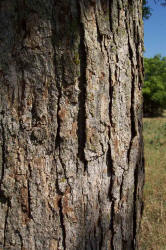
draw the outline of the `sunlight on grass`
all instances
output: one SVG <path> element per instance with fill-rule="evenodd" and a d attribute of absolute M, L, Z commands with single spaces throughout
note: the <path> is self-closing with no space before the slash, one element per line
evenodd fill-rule
<path fill-rule="evenodd" d="M 140 244 L 139 249 L 144 250 L 166 250 L 166 116 L 159 118 L 144 118 L 144 134 L 145 156 L 145 168 L 146 174 L 144 192 L 144 212 L 142 220 L 140 238 Z"/>

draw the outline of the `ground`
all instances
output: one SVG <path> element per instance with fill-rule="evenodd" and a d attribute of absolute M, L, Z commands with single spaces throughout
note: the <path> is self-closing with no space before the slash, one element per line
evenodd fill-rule
<path fill-rule="evenodd" d="M 141 227 L 140 239 L 140 243 L 139 250 L 166 250 L 166 111 L 162 117 L 154 118 L 144 118 L 144 133 L 145 155 L 145 167 L 146 175 L 144 191 L 144 212 Z"/>

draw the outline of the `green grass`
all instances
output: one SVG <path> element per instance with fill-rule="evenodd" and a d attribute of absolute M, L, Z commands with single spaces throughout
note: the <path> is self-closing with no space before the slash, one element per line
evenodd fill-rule
<path fill-rule="evenodd" d="M 144 191 L 144 211 L 141 225 L 140 240 L 139 250 L 166 250 L 166 116 L 159 118 L 144 118 L 144 139 L 145 165 L 145 169 L 146 173 Z"/>

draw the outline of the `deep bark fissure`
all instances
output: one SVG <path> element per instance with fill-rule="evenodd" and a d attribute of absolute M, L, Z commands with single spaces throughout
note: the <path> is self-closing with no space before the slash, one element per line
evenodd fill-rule
<path fill-rule="evenodd" d="M 107 170 L 107 176 L 110 177 L 112 176 L 112 169 L 113 163 L 111 155 L 111 147 L 109 143 L 108 144 L 108 148 L 106 156 L 106 160 Z"/>
<path fill-rule="evenodd" d="M 111 213 L 110 225 L 109 227 L 111 231 L 111 242 L 110 240 L 111 245 L 111 249 L 114 250 L 114 233 L 115 235 L 114 228 L 114 219 L 115 217 L 114 198 L 113 192 L 114 180 L 115 175 L 113 167 L 113 161 L 111 153 L 111 147 L 109 143 L 108 144 L 107 158 L 107 162 L 109 165 L 109 170 L 110 182 L 108 194 L 108 197 L 111 203 L 111 208 L 110 215 Z"/>
<path fill-rule="evenodd" d="M 99 245 L 99 250 L 102 249 L 104 237 L 103 236 L 104 231 L 103 233 L 102 218 L 101 220 L 102 216 L 101 203 L 100 190 L 98 194 L 98 198 L 99 208 L 100 206 L 99 211 L 99 215 L 98 220 L 97 227 L 100 228 L 100 232 L 101 232 L 100 236 Z M 97 241 L 97 238 L 96 239 Z"/>
<path fill-rule="evenodd" d="M 55 42 L 56 38 L 54 36 L 53 40 L 54 52 L 54 66 L 56 86 L 58 92 L 57 103 L 57 112 L 56 110 L 57 116 L 57 126 L 55 142 L 55 154 L 54 156 L 56 160 L 56 149 L 57 151 L 57 156 L 59 159 L 59 161 L 64 172 L 64 176 L 67 181 L 67 182 L 69 186 L 68 179 L 66 173 L 66 168 L 61 157 L 61 140 L 62 140 L 60 135 L 61 125 L 61 121 L 59 113 L 61 109 L 61 99 L 63 94 L 62 91 L 62 84 L 60 83 L 65 83 L 64 78 L 64 64 L 62 56 L 61 57 L 60 61 L 58 61 L 58 53 L 56 50 L 55 46 Z M 62 245 L 64 250 L 66 250 L 66 231 L 64 218 L 63 209 L 63 198 L 64 192 L 61 191 L 59 185 L 59 176 L 57 166 L 56 167 L 56 179 L 55 181 L 56 191 L 59 196 L 58 204 L 59 212 L 59 217 L 62 235 Z M 60 69 L 61 69 L 59 73 L 57 68 L 59 64 L 60 63 L 61 63 Z M 51 210 L 54 214 L 54 210 L 51 209 Z M 54 2 L 55 7 L 56 6 L 56 2 Z M 57 161 L 55 164 L 58 165 Z"/>
<path fill-rule="evenodd" d="M 5 132 L 2 120 L 1 121 L 1 129 L 2 143 L 2 147 L 1 145 L 2 149 L 2 167 L 1 172 L 0 187 L 0 194 L 1 192 L 1 186 L 4 176 L 4 175 L 6 160 L 5 155 L 6 157 L 5 151 L 6 153 L 5 138 Z"/>
<path fill-rule="evenodd" d="M 57 166 L 56 168 L 56 180 L 55 181 L 56 191 L 58 195 L 63 196 L 63 192 L 60 190 L 59 185 L 58 179 L 58 175 Z"/>
<path fill-rule="evenodd" d="M 36 95 L 34 90 L 33 101 L 31 110 L 32 118 L 32 123 L 34 127 L 37 126 L 37 123 L 39 119 L 38 120 L 38 116 L 36 112 Z M 34 140 L 36 138 L 33 138 L 32 134 L 31 136 L 31 140 Z M 22 128 L 22 123 L 21 126 Z"/>
<path fill-rule="evenodd" d="M 116 249 L 114 247 L 114 233 L 115 235 L 114 228 L 114 219 L 115 215 L 114 206 L 114 201 L 112 197 L 111 211 L 111 219 L 110 223 L 111 235 L 112 233 L 111 238 L 111 250 L 112 250 Z"/>
<path fill-rule="evenodd" d="M 24 105 L 25 95 L 26 91 L 25 93 L 26 87 L 26 83 L 24 79 L 25 79 L 24 72 L 23 68 L 22 70 L 21 68 L 22 74 L 21 89 L 20 103 L 21 105 L 19 107 L 19 111 L 23 111 Z"/>
<path fill-rule="evenodd" d="M 133 239 L 132 246 L 133 244 L 133 249 L 135 249 L 135 245 L 136 241 L 135 243 L 137 232 L 137 194 L 138 178 L 138 165 L 136 165 L 134 172 L 134 194 L 133 196 L 134 200 L 133 198 L 134 202 L 133 217 Z"/>
<path fill-rule="evenodd" d="M 113 32 L 113 21 L 111 17 L 112 17 L 112 12 L 113 4 L 113 0 L 111 1 L 109 1 L 109 19 L 110 31 Z"/>
<path fill-rule="evenodd" d="M 28 194 L 28 216 L 31 220 L 32 219 L 31 208 L 31 199 L 30 186 L 30 181 L 28 178 L 27 182 Z"/>
<path fill-rule="evenodd" d="M 32 176 L 32 171 L 30 163 L 28 165 L 29 178 L 33 177 Z"/>
<path fill-rule="evenodd" d="M 61 100 L 63 96 L 63 83 L 65 86 L 64 70 L 64 66 L 65 64 L 64 59 L 62 54 L 60 59 L 59 57 L 58 59 L 58 51 L 56 51 L 56 43 L 55 45 L 56 37 L 56 33 L 52 39 L 52 41 L 54 48 L 54 70 L 56 86 L 58 94 L 57 99 L 57 112 L 56 110 L 57 118 L 57 126 L 55 142 L 55 148 L 54 155 L 56 167 L 56 179 L 55 181 L 56 191 L 59 197 L 58 203 L 60 224 L 62 235 L 62 245 L 64 250 L 66 250 L 66 232 L 64 216 L 63 209 L 63 198 L 64 192 L 60 190 L 59 182 L 59 178 L 58 167 L 57 169 L 58 162 L 56 161 L 56 157 L 58 157 L 60 164 L 63 169 L 63 175 L 67 182 L 71 191 L 71 186 L 70 186 L 66 171 L 66 167 L 61 156 L 61 145 L 62 139 L 60 135 L 61 127 L 61 121 L 59 113 L 61 109 Z M 53 213 L 55 212 L 51 205 L 50 206 Z M 55 10 L 56 8 L 56 1 L 54 1 Z M 53 15 L 53 20 L 54 18 L 54 12 Z M 56 31 L 56 27 L 54 27 L 55 29 Z"/>
<path fill-rule="evenodd" d="M 88 163 L 86 159 L 84 149 L 85 151 L 86 139 L 86 93 L 87 79 L 86 79 L 87 59 L 87 54 L 85 46 L 85 35 L 84 26 L 81 20 L 81 7 L 79 2 L 78 0 L 77 4 L 79 12 L 79 19 L 78 19 L 80 26 L 80 44 L 79 48 L 80 68 L 80 72 L 79 87 L 80 91 L 78 99 L 79 104 L 78 113 L 78 129 L 77 133 L 78 137 L 78 156 L 80 160 L 84 163 L 84 173 L 87 169 Z"/>
<path fill-rule="evenodd" d="M 109 104 L 109 115 L 110 125 L 112 126 L 113 125 L 112 116 L 112 110 L 113 96 L 113 91 L 114 89 L 112 84 L 111 73 L 111 69 L 109 66 L 109 95 L 110 99 Z"/>
<path fill-rule="evenodd" d="M 134 138 L 137 134 L 135 122 L 135 79 L 134 70 L 134 66 L 132 62 L 133 58 L 133 53 L 132 49 L 130 45 L 130 42 L 128 42 L 129 50 L 129 54 L 131 65 L 131 103 L 130 112 L 131 128 L 131 136 L 129 148 L 127 153 L 128 163 L 129 165 L 130 161 L 130 154 L 132 147 L 133 140 Z M 129 38 L 128 39 L 129 41 Z"/>
<path fill-rule="evenodd" d="M 0 190 L 0 203 L 5 204 L 5 203 L 9 203 L 10 205 L 10 201 L 8 197 L 7 198 L 3 190 Z"/>
<path fill-rule="evenodd" d="M 117 4 L 118 14 L 118 28 L 120 25 L 120 13 L 121 7 L 119 1 L 120 0 L 117 0 Z"/>
<path fill-rule="evenodd" d="M 101 221 L 102 216 L 101 218 L 102 214 L 101 208 L 100 206 L 99 217 L 98 226 L 99 226 L 101 234 L 100 235 L 99 248 L 100 249 L 102 249 L 104 239 L 103 235 L 104 231 L 103 233 L 103 227 Z"/>
<path fill-rule="evenodd" d="M 62 197 L 61 197 L 58 203 L 59 209 L 59 214 L 61 226 L 62 231 L 62 235 L 63 239 L 61 240 L 64 242 L 62 242 L 64 249 L 65 250 L 66 250 L 66 230 L 64 221 L 63 206 L 62 201 Z"/>
<path fill-rule="evenodd" d="M 5 171 L 6 159 L 6 147 L 5 143 L 6 145 L 5 131 L 4 126 L 2 120 L 1 121 L 1 129 L 2 143 L 1 148 L 2 146 L 2 167 L 1 171 L 0 186 L 0 202 L 4 204 L 7 203 L 9 207 L 10 205 L 10 201 L 8 197 L 7 198 L 4 192 L 1 188 L 1 187 L 3 180 Z"/>
<path fill-rule="evenodd" d="M 135 78 L 133 73 L 132 75 L 132 80 L 131 95 L 131 107 L 130 111 L 131 115 L 131 130 L 132 140 L 137 134 L 137 133 L 135 125 L 135 111 L 134 107 L 135 103 Z"/>
<path fill-rule="evenodd" d="M 21 250 L 23 249 L 23 238 L 20 232 L 21 231 L 16 230 L 16 234 L 19 236 L 21 245 Z"/>
<path fill-rule="evenodd" d="M 99 245 L 99 249 L 102 249 L 104 237 L 103 239 L 103 228 L 101 223 L 101 219 L 99 216 L 99 225 L 101 233 L 100 238 Z M 102 213 L 101 212 L 101 208 L 100 211 L 100 217 Z"/>
<path fill-rule="evenodd" d="M 123 218 L 121 218 L 121 225 L 122 239 L 122 246 L 123 248 L 121 249 L 126 249 L 126 243 L 127 243 L 125 239 L 124 241 L 124 232 L 125 234 L 123 227 Z M 124 177 L 125 171 L 124 169 L 122 176 L 122 178 L 120 186 L 120 201 L 122 201 L 123 195 L 124 180 Z"/>
<path fill-rule="evenodd" d="M 59 74 L 58 69 L 57 69 L 60 62 L 58 60 L 58 51 L 56 51 L 56 32 L 56 23 L 55 16 L 54 18 L 55 12 L 54 14 L 52 10 L 52 15 L 54 22 L 53 29 L 55 33 L 52 37 L 52 41 L 54 52 L 54 62 L 53 60 L 54 66 L 55 82 L 58 94 L 57 99 L 57 118 L 57 128 L 55 142 L 55 150 L 60 147 L 61 138 L 60 137 L 60 131 L 61 123 L 59 113 L 61 105 L 60 103 L 62 96 L 62 87 L 61 80 Z M 57 7 L 57 4 L 55 0 L 54 1 L 54 6 L 53 11 L 55 7 L 55 11 Z M 63 72 L 60 73 L 63 74 Z"/>
<path fill-rule="evenodd" d="M 120 201 L 122 199 L 123 195 L 123 188 L 124 176 L 125 170 L 122 175 L 122 178 L 120 186 Z"/>
<path fill-rule="evenodd" d="M 5 218 L 4 229 L 4 238 L 3 247 L 5 247 L 6 243 L 6 238 L 7 226 L 9 211 L 10 203 L 8 199 L 7 205 L 7 209 Z"/>
<path fill-rule="evenodd" d="M 61 124 L 59 115 L 60 107 L 60 102 L 62 94 L 61 88 L 60 85 L 60 80 L 58 79 L 56 79 L 57 84 L 56 84 L 58 92 L 57 108 L 57 128 L 55 142 L 55 149 L 59 147 L 60 145 L 61 138 L 60 137 L 60 124 Z"/>
<path fill-rule="evenodd" d="M 110 185 L 108 195 L 111 202 L 111 212 L 110 210 L 111 216 L 110 222 L 111 238 L 110 242 L 111 246 L 111 249 L 113 250 L 115 249 L 114 244 L 114 237 L 115 233 L 114 228 L 115 210 L 115 205 L 113 193 L 114 179 L 115 174 L 113 168 L 113 161 L 111 153 L 111 146 L 109 143 L 108 147 L 108 151 L 107 154 L 109 155 L 108 162 L 109 160 L 109 165 L 111 165 Z M 112 82 L 112 74 L 110 64 L 109 67 L 109 99 L 110 97 L 109 106 L 109 113 L 110 127 L 108 137 L 109 135 L 109 140 L 111 140 L 111 127 L 113 127 L 112 111 L 113 99 L 113 94 L 114 88 Z M 114 44 L 116 47 L 116 43 L 114 35 L 114 28 L 113 13 L 113 9 L 115 2 L 112 0 L 113 1 L 109 1 L 109 20 L 110 30 L 113 36 L 112 37 Z M 115 74 L 115 78 L 117 81 L 117 67 L 116 65 Z M 107 51 L 107 55 L 109 59 L 109 55 Z M 109 64 L 111 63 L 108 60 Z"/>
<path fill-rule="evenodd" d="M 138 85 L 140 91 L 142 88 L 143 82 L 144 80 L 142 72 L 143 70 L 143 57 L 140 57 L 139 51 L 137 48 L 136 53 L 137 62 L 138 72 L 138 79 L 139 77 Z M 136 35 L 137 39 L 136 43 L 136 47 L 139 48 L 140 39 L 138 27 L 137 28 L 137 33 Z"/>

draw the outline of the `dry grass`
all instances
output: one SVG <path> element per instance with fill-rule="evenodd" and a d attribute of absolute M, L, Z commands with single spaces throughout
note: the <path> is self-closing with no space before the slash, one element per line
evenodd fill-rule
<path fill-rule="evenodd" d="M 144 190 L 144 212 L 142 220 L 140 238 L 140 243 L 139 250 L 166 250 L 166 115 L 161 118 L 144 118 L 144 132 L 145 154 L 145 164 L 146 178 Z"/>

